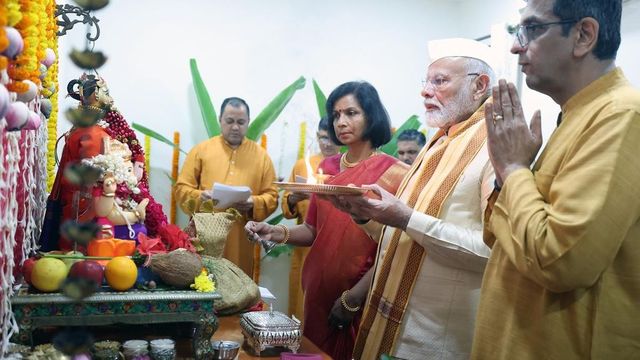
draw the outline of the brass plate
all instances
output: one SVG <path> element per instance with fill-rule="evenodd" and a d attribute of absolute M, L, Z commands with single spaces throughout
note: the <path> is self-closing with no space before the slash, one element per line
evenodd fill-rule
<path fill-rule="evenodd" d="M 330 195 L 361 195 L 367 192 L 368 189 L 357 187 L 344 186 L 340 185 L 320 184 L 292 183 L 294 182 L 274 182 L 274 184 L 284 190 L 292 192 L 308 193 L 312 193 Z"/>

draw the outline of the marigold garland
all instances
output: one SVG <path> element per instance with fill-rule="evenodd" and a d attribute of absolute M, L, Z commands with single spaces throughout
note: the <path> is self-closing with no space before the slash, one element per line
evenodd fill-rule
<path fill-rule="evenodd" d="M 9 42 L 7 37 L 6 34 L 6 29 L 5 31 L 4 27 L 6 24 L 6 16 L 1 16 L 5 18 L 5 20 L 4 21 L 0 20 L 0 52 L 4 51 L 9 46 Z"/>
<path fill-rule="evenodd" d="M 54 51 L 56 60 L 49 68 L 46 76 L 42 84 L 42 95 L 49 98 L 52 104 L 52 108 L 50 116 L 47 122 L 48 133 L 47 148 L 47 180 L 48 190 L 51 190 L 55 176 L 56 168 L 55 158 L 56 152 L 55 146 L 57 139 L 58 101 L 58 65 L 59 67 L 57 28 L 55 17 L 56 4 L 54 0 L 48 0 L 46 6 L 46 21 L 42 23 L 47 29 L 44 31 L 46 40 L 45 48 L 49 48 Z"/>
<path fill-rule="evenodd" d="M 29 86 L 22 81 L 29 80 L 39 86 L 46 82 L 40 79 L 41 62 L 45 56 L 45 49 L 50 48 L 57 52 L 57 27 L 54 15 L 56 5 L 54 0 L 0 0 L 0 51 L 5 49 L 9 45 L 4 26 L 13 27 L 18 31 L 23 41 L 23 50 L 14 60 L 0 55 L 0 70 L 6 70 L 10 82 L 6 86 L 10 92 L 24 92 Z M 0 235 L 0 243 L 9 244 L 2 252 L 6 259 L 11 259 L 0 272 L 1 282 L 0 293 L 10 294 L 13 278 L 8 278 L 5 274 L 11 274 L 21 258 L 33 250 L 29 244 L 34 243 L 38 233 L 34 231 L 35 222 L 45 214 L 38 209 L 43 209 L 46 195 L 42 186 L 33 186 L 35 173 L 39 181 L 45 161 L 40 153 L 43 132 L 6 132 L 0 123 L 0 132 L 4 140 L 9 140 L 11 145 L 24 145 L 29 166 L 36 166 L 13 180 L 18 181 L 10 190 L 8 199 L 15 204 L 22 194 L 18 195 L 19 189 L 29 184 L 36 194 L 32 191 L 27 202 L 31 210 L 21 214 L 17 212 L 18 206 L 9 207 L 3 215 L 8 215 L 19 222 L 13 226 L 14 230 L 20 227 L 24 229 L 22 236 L 12 232 Z M 47 161 L 53 163 L 54 148 L 57 128 L 57 98 L 58 68 L 56 62 L 48 70 L 46 75 L 48 92 L 41 90 L 40 94 L 49 98 L 53 106 L 48 123 Z M 8 340 L 11 334 L 7 326 L 3 326 L 0 342 L 0 358 L 6 354 Z M 0 306 L 0 316 L 4 325 L 15 323 L 13 315 L 6 312 L 11 309 L 3 302 Z M 30 109 L 37 110 L 38 101 L 29 104 Z M 47 174 L 52 173 L 53 165 L 47 167 Z M 18 149 L 16 154 L 20 155 L 23 149 Z M 4 159 L 17 158 L 13 155 Z"/>
<path fill-rule="evenodd" d="M 147 174 L 147 181 L 149 181 L 150 175 L 150 165 L 151 145 L 151 137 L 145 134 L 144 139 L 144 143 L 145 163 L 145 170 Z"/>
<path fill-rule="evenodd" d="M 299 145 L 297 159 L 301 159 L 304 158 L 305 152 L 306 132 L 306 122 L 302 122 L 300 125 Z"/>
<path fill-rule="evenodd" d="M 3 10 L 7 8 L 6 0 L 0 0 L 0 9 L 3 9 L 0 12 L 0 52 L 4 51 L 9 45 L 9 42 L 6 33 L 5 26 L 7 26 L 7 13 Z M 5 57 L 0 55 L 0 71 L 6 69 L 8 65 L 8 59 Z"/>
<path fill-rule="evenodd" d="M 12 27 L 16 24 L 21 21 L 22 17 L 22 14 L 20 10 L 20 5 L 18 1 L 19 0 L 9 0 L 6 5 L 7 11 L 7 25 Z"/>
<path fill-rule="evenodd" d="M 175 185 L 177 181 L 178 176 L 179 158 L 180 132 L 174 132 L 174 137 L 173 142 L 174 142 L 172 162 L 172 170 L 171 177 Z M 171 193 L 170 218 L 170 224 L 176 224 L 177 209 L 175 191 L 173 188 Z"/>

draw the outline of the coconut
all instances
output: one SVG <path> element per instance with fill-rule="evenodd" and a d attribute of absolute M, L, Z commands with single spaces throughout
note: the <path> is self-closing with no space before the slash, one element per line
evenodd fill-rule
<path fill-rule="evenodd" d="M 194 282 L 195 277 L 199 275 L 203 266 L 201 259 L 199 256 L 184 249 L 178 249 L 166 254 L 159 254 L 152 256 L 150 266 L 153 272 L 157 274 L 164 282 L 170 285 L 181 288 L 187 287 Z"/>

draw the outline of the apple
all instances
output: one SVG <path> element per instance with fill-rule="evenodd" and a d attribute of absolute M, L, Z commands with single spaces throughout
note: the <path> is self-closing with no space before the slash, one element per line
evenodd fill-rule
<path fill-rule="evenodd" d="M 81 257 L 77 259 L 65 259 L 61 260 L 66 264 L 68 270 L 71 268 L 74 263 L 82 261 Z M 70 251 L 65 254 L 65 255 L 82 257 L 85 255 L 81 252 L 77 251 Z"/>
<path fill-rule="evenodd" d="M 71 266 L 68 277 L 71 278 L 82 278 L 94 281 L 97 287 L 101 286 L 103 279 L 104 272 L 104 268 L 98 262 L 90 260 L 83 260 L 75 263 Z"/>
<path fill-rule="evenodd" d="M 37 260 L 37 259 L 33 257 L 25 260 L 22 266 L 22 273 L 25 280 L 28 284 L 31 284 L 31 276 L 33 268 Z"/>

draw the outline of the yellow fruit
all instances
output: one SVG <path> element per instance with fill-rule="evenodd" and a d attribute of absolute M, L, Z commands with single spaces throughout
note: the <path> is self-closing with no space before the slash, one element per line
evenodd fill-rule
<path fill-rule="evenodd" d="M 65 263 L 61 260 L 54 258 L 49 258 L 45 257 L 36 261 L 32 271 L 31 277 L 32 285 L 39 290 L 45 292 L 52 292 L 58 290 L 68 274 L 68 269 Z"/>
<path fill-rule="evenodd" d="M 119 257 L 115 257 L 108 262 L 105 269 L 105 277 L 110 287 L 119 291 L 124 291 L 130 289 L 135 284 L 137 276 L 137 268 L 134 262 L 130 258 L 123 256 Z"/>

